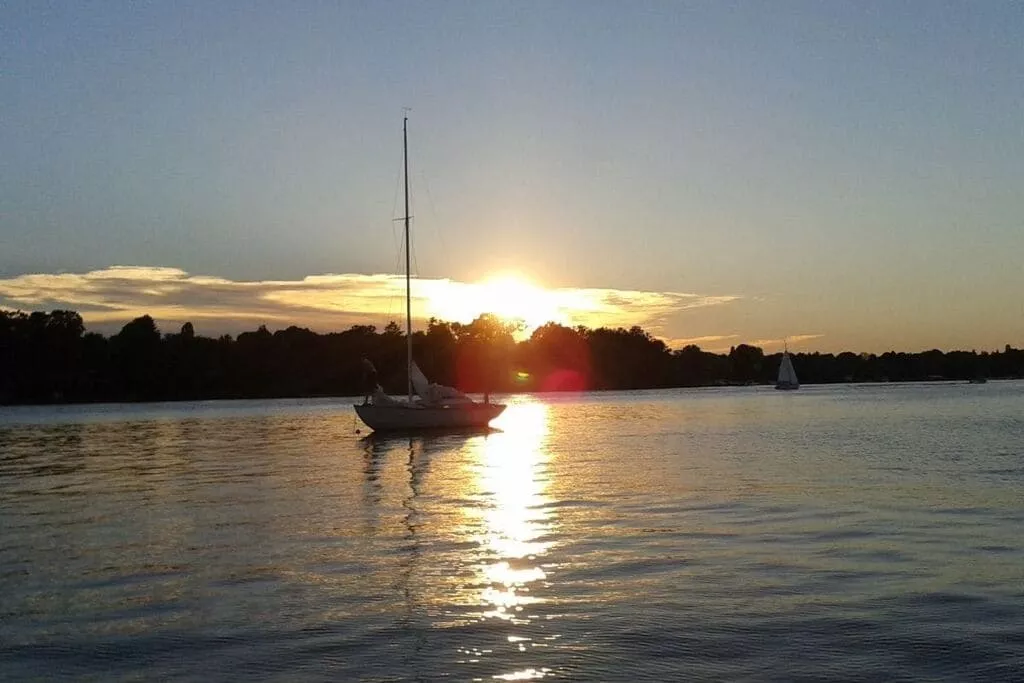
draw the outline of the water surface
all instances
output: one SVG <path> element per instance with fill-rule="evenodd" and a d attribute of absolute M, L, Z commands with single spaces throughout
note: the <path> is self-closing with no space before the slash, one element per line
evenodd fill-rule
<path fill-rule="evenodd" d="M 563 680 L 595 681 L 1022 680 L 1024 647 L 1024 382 L 806 387 L 795 393 L 756 388 L 514 397 L 495 434 L 404 438 L 367 437 L 345 400 L 5 408 L 0 417 L 0 680 Z"/>

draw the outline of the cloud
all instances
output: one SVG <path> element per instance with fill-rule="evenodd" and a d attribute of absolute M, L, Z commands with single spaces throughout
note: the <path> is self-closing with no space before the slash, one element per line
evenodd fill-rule
<path fill-rule="evenodd" d="M 354 324 L 380 324 L 405 318 L 405 277 L 392 274 L 327 274 L 307 276 L 300 280 L 238 281 L 212 275 L 193 275 L 176 267 L 114 266 L 84 273 L 26 274 L 0 280 L 0 307 L 37 310 L 70 309 L 78 311 L 89 326 L 113 329 L 139 315 L 149 314 L 160 323 L 206 322 L 204 333 L 250 329 L 261 323 L 270 326 L 298 325 L 325 331 L 344 329 Z M 413 279 L 412 284 L 412 313 L 418 322 L 433 316 L 455 322 L 469 322 L 484 311 L 513 316 L 524 307 L 540 316 L 567 325 L 623 327 L 638 325 L 655 331 L 669 316 L 689 309 L 726 304 L 739 297 L 611 289 L 545 289 L 531 286 L 508 296 L 497 296 L 488 283 L 466 283 L 445 279 Z"/>
<path fill-rule="evenodd" d="M 704 344 L 719 342 L 738 338 L 738 334 L 731 334 L 729 335 L 709 335 L 687 338 L 679 338 L 666 340 L 666 344 L 671 348 L 682 348 L 689 345 L 696 345 L 700 346 Z"/>
<path fill-rule="evenodd" d="M 803 342 L 822 338 L 824 334 L 801 334 L 789 336 L 784 339 L 774 338 L 776 339 L 760 339 L 744 342 L 751 346 L 756 346 L 765 349 L 776 349 L 781 350 L 787 345 L 791 347 L 799 346 Z"/>
<path fill-rule="evenodd" d="M 730 335 L 709 335 L 690 338 L 674 339 L 673 342 L 677 344 L 687 345 L 688 344 L 697 344 L 703 342 L 713 342 L 737 338 L 737 334 L 732 334 Z"/>
<path fill-rule="evenodd" d="M 774 349 L 782 350 L 787 342 L 790 348 L 800 346 L 803 342 L 822 338 L 824 334 L 804 334 L 789 336 L 784 339 L 778 338 L 772 338 L 749 340 L 742 340 L 739 334 L 731 334 L 727 335 L 709 335 L 686 338 L 676 338 L 664 340 L 670 348 L 679 349 L 691 344 L 697 345 L 704 351 L 714 353 L 728 352 L 731 347 L 742 343 L 761 348 L 770 352 Z M 728 345 L 715 343 L 729 341 Z"/>

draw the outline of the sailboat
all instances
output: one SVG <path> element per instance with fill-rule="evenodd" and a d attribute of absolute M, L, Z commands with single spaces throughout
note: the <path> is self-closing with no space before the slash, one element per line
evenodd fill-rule
<path fill-rule="evenodd" d="M 784 349 L 775 387 L 778 390 L 794 390 L 799 389 L 799 382 L 792 364 L 791 358 L 788 352 L 788 344 Z"/>
<path fill-rule="evenodd" d="M 506 406 L 485 401 L 481 403 L 454 388 L 429 382 L 413 360 L 411 307 L 410 232 L 407 116 L 403 120 L 404 224 L 406 289 L 407 396 L 404 400 L 388 396 L 379 385 L 363 404 L 354 405 L 355 412 L 364 423 L 376 432 L 402 432 L 453 429 L 483 429 L 504 411 Z"/>

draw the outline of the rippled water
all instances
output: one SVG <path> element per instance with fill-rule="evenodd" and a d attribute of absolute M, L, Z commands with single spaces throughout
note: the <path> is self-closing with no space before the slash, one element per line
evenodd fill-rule
<path fill-rule="evenodd" d="M 394 681 L 560 679 L 589 681 L 1024 680 L 1024 382 L 987 383 L 813 387 L 785 393 L 759 388 L 515 398 L 492 435 L 364 439 L 345 401 L 290 401 L 1 409 L 0 420 L 0 679 Z"/>

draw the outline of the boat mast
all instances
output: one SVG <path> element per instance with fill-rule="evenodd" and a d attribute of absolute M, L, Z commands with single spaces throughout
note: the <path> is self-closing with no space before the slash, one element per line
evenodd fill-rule
<path fill-rule="evenodd" d="M 406 290 L 406 324 L 407 346 L 407 387 L 408 399 L 411 404 L 413 391 L 411 374 L 412 370 L 411 304 L 410 255 L 410 226 L 409 203 L 408 157 L 407 134 L 407 117 L 403 117 L 403 156 L 404 178 L 404 195 L 405 213 L 404 218 L 405 252 Z"/>

